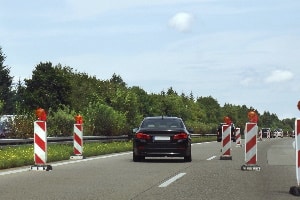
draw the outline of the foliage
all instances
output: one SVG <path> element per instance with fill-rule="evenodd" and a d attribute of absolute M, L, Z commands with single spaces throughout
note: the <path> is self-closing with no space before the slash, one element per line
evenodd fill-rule
<path fill-rule="evenodd" d="M 98 103 L 90 103 L 87 108 L 84 112 L 85 119 L 85 125 L 86 129 L 90 135 L 118 135 L 124 132 L 125 130 L 127 133 L 126 126 L 126 119 L 125 114 L 122 113 L 115 110 L 111 107 L 100 102 L 96 102 Z"/>
<path fill-rule="evenodd" d="M 0 46 L 0 109 L 1 113 L 0 114 L 5 113 L 12 112 L 12 93 L 11 89 L 13 77 L 12 78 L 9 74 L 10 72 L 10 68 L 4 65 L 4 62 L 6 58 L 5 54 L 3 54 L 2 49 Z"/>
<path fill-rule="evenodd" d="M 48 132 L 49 136 L 65 135 L 72 135 L 72 129 L 74 121 L 74 117 L 77 113 L 81 113 L 84 119 L 84 135 L 117 135 L 130 133 L 133 128 L 138 126 L 144 116 L 153 116 L 164 115 L 181 117 L 185 121 L 187 126 L 194 128 L 195 132 L 201 134 L 214 133 L 218 124 L 223 121 L 224 116 L 229 116 L 233 121 L 237 127 L 243 128 L 247 120 L 247 114 L 249 110 L 255 110 L 254 108 L 243 105 L 233 105 L 227 102 L 223 106 L 219 104 L 217 100 L 210 96 L 206 97 L 194 97 L 192 92 L 188 95 L 183 93 L 179 95 L 172 87 L 157 94 L 153 93 L 148 93 L 138 86 L 128 87 L 120 75 L 114 73 L 110 79 L 106 80 L 101 80 L 84 73 L 74 71 L 71 67 L 58 65 L 54 65 L 50 62 L 42 62 L 37 65 L 32 73 L 32 78 L 21 80 L 12 88 L 12 79 L 9 68 L 4 65 L 5 56 L 0 47 L 0 113 L 11 114 L 15 114 L 23 117 L 17 117 L 15 122 L 11 122 L 11 126 L 12 132 L 11 137 L 32 137 L 33 133 L 33 111 L 39 107 L 44 108 L 48 113 Z M 294 127 L 294 119 L 289 119 L 279 120 L 276 114 L 266 111 L 262 114 L 258 113 L 259 116 L 258 127 L 282 128 L 286 131 L 291 131 Z"/>
<path fill-rule="evenodd" d="M 46 63 L 42 63 L 38 64 L 33 72 L 32 79 L 25 79 L 26 88 L 23 94 L 25 102 L 24 103 L 26 107 L 32 110 L 36 109 L 39 107 L 49 110 L 50 108 L 55 111 L 61 106 L 70 104 L 70 93 L 71 89 L 70 84 L 68 80 L 64 75 L 59 67 L 60 66 L 53 67 L 51 61 Z"/>
<path fill-rule="evenodd" d="M 76 111 L 70 110 L 70 108 L 66 106 L 62 106 L 62 108 L 57 108 L 59 109 L 55 112 L 52 112 L 50 109 L 49 115 L 47 121 L 47 130 L 48 136 L 72 136 L 73 132 L 73 127 L 75 122 L 74 117 L 78 114 L 74 112 Z"/>
<path fill-rule="evenodd" d="M 33 122 L 35 119 L 35 117 L 33 113 L 32 114 L 22 115 L 17 115 L 10 119 L 9 122 L 11 132 L 8 136 L 8 137 L 13 138 L 33 138 L 34 135 L 32 134 L 34 133 L 33 126 Z"/>

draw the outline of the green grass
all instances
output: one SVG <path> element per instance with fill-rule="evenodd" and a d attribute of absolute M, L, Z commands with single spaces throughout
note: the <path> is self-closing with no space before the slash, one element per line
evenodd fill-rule
<path fill-rule="evenodd" d="M 0 148 L 0 169 L 5 169 L 24 166 L 30 165 L 34 165 L 34 150 L 33 145 L 9 146 L 7 146 Z M 88 157 L 122 152 L 131 151 L 132 149 L 132 141 L 122 142 L 98 143 L 96 142 L 87 143 L 89 142 L 84 143 L 83 148 L 83 156 Z M 66 160 L 70 159 L 70 156 L 74 155 L 73 152 L 73 144 L 48 144 L 47 151 L 47 163 L 59 161 Z M 198 138 L 192 138 L 192 142 L 195 143 L 210 141 L 214 141 L 216 137 L 200 137 Z"/>

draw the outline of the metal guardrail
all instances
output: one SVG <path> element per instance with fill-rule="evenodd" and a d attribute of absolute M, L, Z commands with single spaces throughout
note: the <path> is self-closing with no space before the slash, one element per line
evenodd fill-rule
<path fill-rule="evenodd" d="M 130 139 L 130 136 L 128 135 L 123 135 L 119 136 L 83 136 L 83 140 L 86 141 L 104 142 L 119 141 L 125 141 Z M 11 145 L 12 145 L 33 144 L 34 140 L 33 138 L 25 139 L 8 139 L 2 138 L 4 139 L 0 139 L 0 146 Z M 73 142 L 73 136 L 69 136 L 67 137 L 47 137 L 47 142 L 50 143 L 69 143 Z M 191 134 L 191 137 L 201 137 L 216 136 L 216 134 Z"/>
<path fill-rule="evenodd" d="M 120 136 L 83 136 L 83 140 L 86 141 L 99 141 L 103 142 L 118 141 L 125 141 L 129 139 L 128 136 L 129 135 L 122 135 Z M 33 144 L 34 140 L 33 138 L 28 138 L 30 139 L 0 139 L 0 146 L 9 145 L 16 145 L 29 144 Z M 73 142 L 73 136 L 69 136 L 67 137 L 47 137 L 47 142 L 50 143 L 68 143 Z"/>

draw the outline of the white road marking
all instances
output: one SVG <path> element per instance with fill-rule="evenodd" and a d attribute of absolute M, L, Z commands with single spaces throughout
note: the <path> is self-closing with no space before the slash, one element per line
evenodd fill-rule
<path fill-rule="evenodd" d="M 0 176 L 5 175 L 13 174 L 23 172 L 31 170 L 28 168 L 25 169 L 11 170 L 10 171 L 2 172 L 1 171 Z"/>
<path fill-rule="evenodd" d="M 179 174 L 178 174 L 175 176 L 166 181 L 160 185 L 158 186 L 161 187 L 166 187 L 177 180 L 185 175 L 187 173 L 181 173 Z"/>
<path fill-rule="evenodd" d="M 130 154 L 133 152 L 125 152 L 123 153 L 119 153 L 106 155 L 94 157 L 80 160 L 70 161 L 65 161 L 57 163 L 52 163 L 54 164 L 48 163 L 47 164 L 47 165 L 56 166 L 60 166 L 70 164 L 81 162 L 84 162 L 94 160 L 103 159 L 113 157 L 120 156 L 128 154 Z M 24 168 L 15 170 L 11 170 L 2 172 L 0 172 L 0 176 L 5 175 L 13 174 L 22 172 L 31 171 L 30 167 L 28 167 Z"/>
<path fill-rule="evenodd" d="M 207 159 L 209 161 L 210 160 L 214 160 L 212 159 L 216 158 L 216 156 L 213 156 Z"/>

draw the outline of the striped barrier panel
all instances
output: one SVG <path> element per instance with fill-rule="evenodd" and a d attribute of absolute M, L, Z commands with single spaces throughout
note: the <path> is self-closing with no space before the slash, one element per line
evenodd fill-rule
<path fill-rule="evenodd" d="M 236 128 L 236 145 L 237 147 L 241 147 L 241 137 L 240 128 Z"/>
<path fill-rule="evenodd" d="M 74 146 L 73 148 L 74 154 L 76 156 L 72 156 L 69 158 L 74 159 L 83 159 L 83 124 L 74 124 L 74 131 L 73 136 Z"/>
<path fill-rule="evenodd" d="M 31 169 L 42 170 L 50 170 L 53 168 L 49 165 L 46 165 L 47 159 L 47 128 L 46 121 L 35 121 L 34 124 L 34 159 L 35 165 L 31 167 Z"/>
<path fill-rule="evenodd" d="M 247 124 L 246 122 L 245 133 L 245 160 L 246 164 L 242 166 L 241 170 L 251 170 L 260 171 L 260 167 L 257 164 L 257 136 L 258 128 L 257 123 L 248 122 Z"/>
<path fill-rule="evenodd" d="M 231 151 L 231 125 L 227 125 L 227 124 L 222 126 L 222 154 L 220 158 L 222 160 L 232 160 Z"/>
<path fill-rule="evenodd" d="M 295 131 L 296 131 L 295 136 L 295 140 L 296 156 L 296 174 L 298 187 L 300 184 L 300 119 L 296 119 L 295 122 Z"/>
<path fill-rule="evenodd" d="M 296 119 L 295 122 L 295 146 L 296 152 L 295 150 L 296 156 L 296 174 L 297 186 L 294 186 L 290 187 L 290 189 L 289 193 L 294 195 L 296 196 L 300 196 L 300 186 L 299 188 L 300 182 L 300 119 Z"/>

